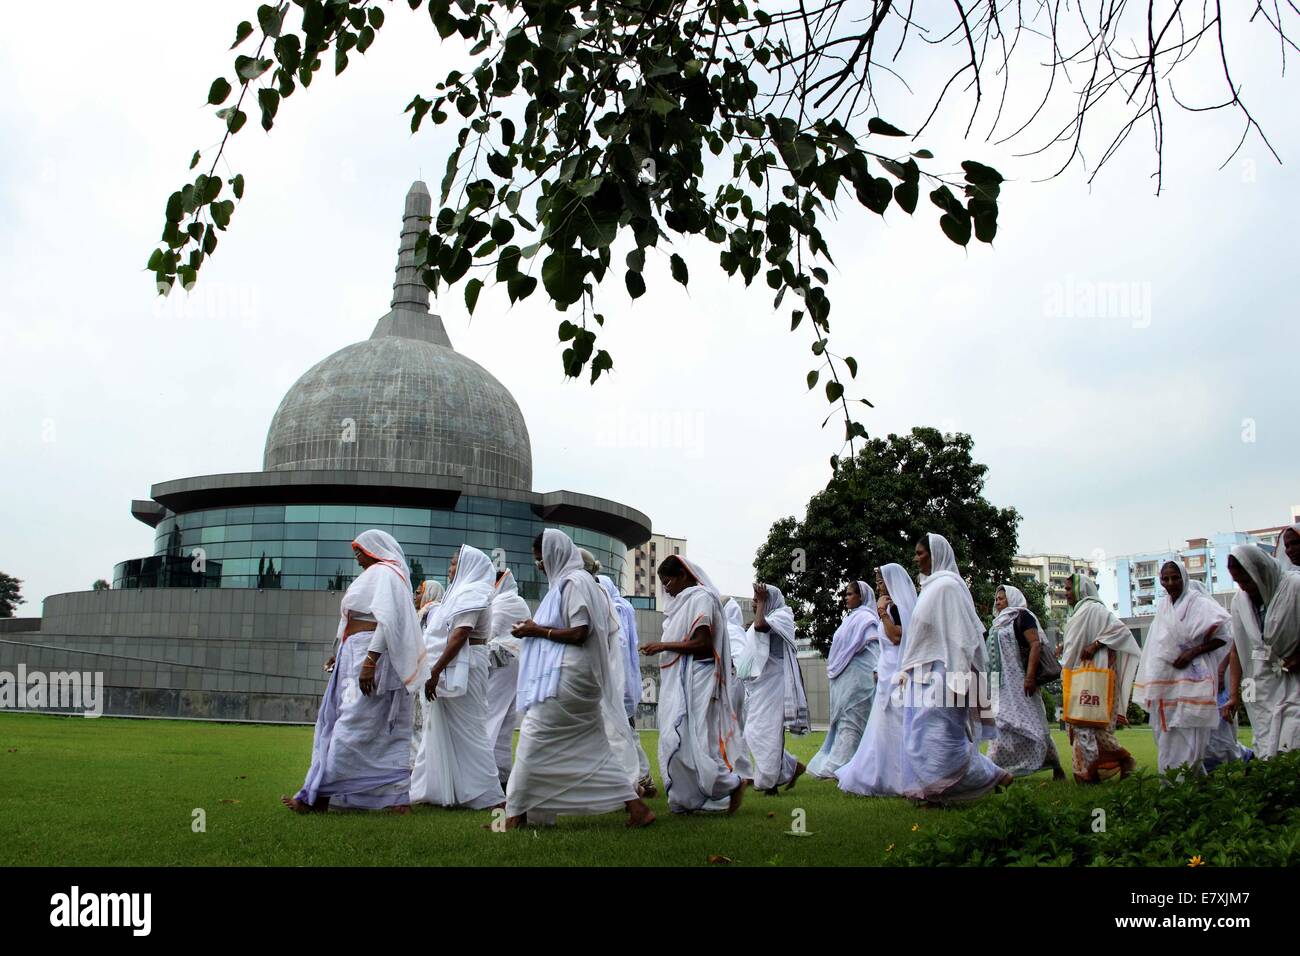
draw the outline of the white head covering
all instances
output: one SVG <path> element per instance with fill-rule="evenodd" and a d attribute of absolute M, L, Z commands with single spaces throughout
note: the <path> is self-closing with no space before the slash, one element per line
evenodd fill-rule
<path fill-rule="evenodd" d="M 1118 692 L 1115 696 L 1115 714 L 1126 712 L 1130 699 L 1142 651 L 1132 633 L 1115 614 L 1100 601 L 1096 584 L 1088 576 L 1076 573 L 1072 577 L 1076 601 L 1065 623 L 1064 650 L 1061 662 L 1063 668 L 1076 669 L 1083 663 L 1081 653 L 1083 649 L 1094 642 L 1101 642 L 1104 650 L 1090 662 L 1096 666 L 1109 666 L 1109 655 L 1115 656 Z"/>
<path fill-rule="evenodd" d="M 430 578 L 424 580 L 420 585 L 416 593 L 418 608 L 422 610 L 429 605 L 440 602 L 445 594 L 445 589 L 441 583 L 434 579 Z"/>
<path fill-rule="evenodd" d="M 827 661 L 828 678 L 836 678 L 856 655 L 872 641 L 880 641 L 880 623 L 874 590 L 864 581 L 855 581 L 862 603 L 846 615 L 833 637 Z"/>
<path fill-rule="evenodd" d="M 376 562 L 365 569 L 350 585 L 341 602 L 341 617 L 336 640 L 342 641 L 350 613 L 369 614 L 377 621 L 384 643 L 376 678 L 378 692 L 388 692 L 403 688 L 412 692 L 424 677 L 426 653 L 414 607 L 410 578 L 404 553 L 396 540 L 385 532 L 371 529 L 359 534 L 353 544 Z"/>
<path fill-rule="evenodd" d="M 635 620 L 635 609 L 622 595 L 610 577 L 599 573 L 595 578 L 608 597 L 619 624 L 619 640 L 625 672 L 624 693 L 623 698 L 625 710 L 629 717 L 634 717 L 641 693 L 641 680 L 637 630 Z"/>
<path fill-rule="evenodd" d="M 452 622 L 465 613 L 482 610 L 491 604 L 495 591 L 495 568 L 490 558 L 481 551 L 468 545 L 462 545 L 458 553 L 456 573 L 440 603 L 430 615 L 426 631 L 449 630 Z"/>
<path fill-rule="evenodd" d="M 900 624 L 905 639 L 918 596 L 915 582 L 905 568 L 896 563 L 889 563 L 878 568 L 891 602 L 899 609 Z"/>
<path fill-rule="evenodd" d="M 975 608 L 967 585 L 960 576 L 952 548 L 942 536 L 930 532 L 928 540 L 932 562 L 930 575 L 922 575 L 922 588 L 911 618 L 911 625 L 904 642 L 899 669 L 901 675 L 930 663 L 942 662 L 951 688 L 960 689 L 967 673 L 985 670 L 985 628 Z"/>
<path fill-rule="evenodd" d="M 743 622 L 743 613 L 737 601 L 729 596 L 723 606 L 724 615 L 726 619 L 730 645 L 729 649 L 734 666 L 745 651 L 745 628 Z"/>
<path fill-rule="evenodd" d="M 1028 607 L 1027 599 L 1020 589 L 1010 584 L 1002 584 L 997 588 L 1005 593 L 1008 608 L 996 613 L 990 627 L 990 631 L 1012 624 L 1019 611 L 1023 611 L 1028 614 L 1033 621 L 1033 626 L 1040 634 L 1045 636 L 1043 629 L 1035 614 Z"/>
<path fill-rule="evenodd" d="M 780 640 L 784 644 L 782 661 L 785 673 L 784 720 L 786 729 L 797 735 L 805 735 L 811 728 L 806 692 L 797 659 L 795 619 L 792 608 L 788 606 L 780 589 L 770 584 L 765 584 L 767 598 L 764 604 L 764 620 L 770 629 L 762 636 L 752 624 L 746 633 L 746 651 L 737 667 L 742 677 L 751 679 L 759 677 L 766 666 L 770 656 L 771 640 Z"/>
<path fill-rule="evenodd" d="M 584 548 L 578 548 L 578 551 L 583 561 L 584 567 L 590 574 L 597 575 L 601 570 L 601 565 L 591 552 Z"/>
<path fill-rule="evenodd" d="M 1300 567 L 1291 562 L 1285 548 L 1285 541 L 1288 530 L 1300 536 L 1300 522 L 1296 522 L 1283 529 L 1279 534 L 1275 552 L 1275 559 L 1284 572 L 1300 572 Z"/>
<path fill-rule="evenodd" d="M 1134 688 L 1136 701 L 1167 728 L 1216 727 L 1220 718 L 1217 702 L 1217 665 L 1229 649 L 1231 636 L 1226 626 L 1231 616 L 1204 589 L 1193 587 L 1183 563 L 1174 556 L 1161 563 L 1160 571 L 1172 564 L 1181 576 L 1182 588 L 1176 601 L 1166 593 L 1161 596 L 1150 632 L 1142 649 L 1141 661 Z M 1176 668 L 1173 663 L 1184 651 L 1200 644 L 1212 632 L 1225 643 L 1214 651 L 1197 656 L 1186 668 Z"/>

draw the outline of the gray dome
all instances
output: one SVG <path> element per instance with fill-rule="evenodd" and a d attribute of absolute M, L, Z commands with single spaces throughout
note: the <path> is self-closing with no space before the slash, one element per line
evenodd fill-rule
<path fill-rule="evenodd" d="M 417 181 L 406 196 L 398 264 L 390 312 L 379 320 L 370 339 L 342 348 L 307 371 L 287 392 L 273 418 L 264 449 L 264 470 L 354 470 L 456 475 L 469 484 L 531 491 L 531 446 L 523 415 L 509 391 L 481 366 L 453 350 L 440 318 L 428 310 L 428 290 L 421 279 L 415 252 L 417 237 L 427 229 L 432 201 L 424 184 Z"/>
<path fill-rule="evenodd" d="M 412 338 L 385 336 L 356 343 L 339 350 L 306 372 L 285 395 L 272 421 L 265 447 L 263 470 L 320 469 L 381 471 L 460 475 L 466 483 L 531 491 L 531 446 L 524 418 L 510 392 L 479 364 L 445 346 Z"/>

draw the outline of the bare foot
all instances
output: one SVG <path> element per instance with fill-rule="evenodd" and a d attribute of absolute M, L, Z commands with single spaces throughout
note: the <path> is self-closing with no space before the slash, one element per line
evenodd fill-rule
<path fill-rule="evenodd" d="M 1062 768 L 1057 767 L 1053 769 L 1052 779 L 1055 782 L 1065 781 L 1066 775 Z"/>
<path fill-rule="evenodd" d="M 805 773 L 807 768 L 802 762 L 797 762 L 794 775 L 790 781 L 785 787 L 786 792 L 793 789 L 799 777 Z"/>
<path fill-rule="evenodd" d="M 518 829 L 524 825 L 526 818 L 526 813 L 511 817 L 507 817 L 505 824 L 505 830 L 511 830 Z"/>
<path fill-rule="evenodd" d="M 328 811 L 328 798 L 323 798 L 314 805 L 300 800 L 296 797 L 290 797 L 282 794 L 281 799 L 282 804 L 294 812 L 299 814 L 322 813 Z"/>
<path fill-rule="evenodd" d="M 651 777 L 648 776 L 638 783 L 637 788 L 638 796 L 647 799 L 654 798 L 658 793 L 657 788 Z"/>
<path fill-rule="evenodd" d="M 729 806 L 726 812 L 728 816 L 735 814 L 740 807 L 742 802 L 743 796 L 747 786 L 747 781 L 742 780 L 732 792 L 730 796 Z"/>
<path fill-rule="evenodd" d="M 656 817 L 652 810 L 641 799 L 628 802 L 627 806 L 629 817 L 627 824 L 628 828 L 642 828 L 648 826 L 654 822 Z"/>
<path fill-rule="evenodd" d="M 994 792 L 1004 792 L 1014 781 L 1014 775 L 1005 772 L 995 785 Z"/>
<path fill-rule="evenodd" d="M 395 815 L 407 815 L 412 812 L 410 805 L 396 805 L 388 808 L 388 812 Z"/>

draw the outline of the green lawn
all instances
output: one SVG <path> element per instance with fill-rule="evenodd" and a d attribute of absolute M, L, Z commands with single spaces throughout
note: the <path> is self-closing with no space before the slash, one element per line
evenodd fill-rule
<path fill-rule="evenodd" d="M 0 714 L 0 865 L 551 865 L 699 865 L 718 854 L 744 865 L 875 865 L 916 838 L 914 828 L 940 828 L 962 810 L 917 809 L 901 799 L 856 798 L 841 793 L 833 783 L 803 777 L 794 791 L 771 797 L 750 793 L 736 817 L 670 815 L 663 795 L 651 802 L 660 819 L 648 831 L 626 832 L 622 814 L 562 819 L 558 828 L 497 834 L 482 828 L 490 813 L 417 807 L 411 817 L 350 813 L 301 818 L 280 807 L 279 795 L 297 791 L 308 765 L 312 731 L 305 727 Z M 1015 784 L 1042 792 L 1044 799 L 1075 801 L 1087 813 L 1090 788 L 1054 783 L 1043 773 Z M 1144 767 L 1154 767 L 1154 748 L 1149 729 L 1122 729 L 1120 739 Z M 792 751 L 805 761 L 820 747 L 821 733 L 790 740 Z M 792 813 L 804 810 L 808 835 L 790 835 Z M 192 833 L 193 810 L 206 811 L 206 832 Z M 656 736 L 647 732 L 641 736 L 654 764 Z M 1063 733 L 1055 739 L 1069 767 Z"/>

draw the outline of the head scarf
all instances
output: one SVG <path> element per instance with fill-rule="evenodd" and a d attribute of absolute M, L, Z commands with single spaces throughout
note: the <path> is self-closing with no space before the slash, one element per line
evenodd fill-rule
<path fill-rule="evenodd" d="M 445 593 L 443 585 L 435 579 L 425 579 L 420 585 L 416 593 L 418 609 L 422 610 L 426 607 L 441 601 Z"/>
<path fill-rule="evenodd" d="M 746 631 L 743 621 L 743 613 L 737 601 L 729 596 L 723 606 L 729 637 L 731 658 L 734 666 L 745 650 L 745 635 Z"/>
<path fill-rule="evenodd" d="M 950 688 L 960 694 L 968 684 L 967 674 L 984 670 L 984 625 L 975 609 L 968 587 L 960 575 L 952 548 L 942 536 L 930 532 L 928 540 L 932 562 L 931 573 L 923 576 L 920 594 L 911 617 L 911 627 L 905 640 L 898 672 L 903 676 L 930 663 L 942 663 Z"/>
<path fill-rule="evenodd" d="M 594 557 L 591 552 L 584 548 L 578 548 L 579 555 L 581 556 L 585 570 L 592 575 L 597 575 L 601 570 L 600 562 Z"/>
<path fill-rule="evenodd" d="M 426 631 L 431 632 L 436 630 L 449 632 L 456 618 L 470 612 L 481 611 L 492 603 L 495 592 L 495 567 L 489 557 L 481 551 L 468 545 L 462 545 L 458 552 L 456 573 L 440 603 L 430 615 Z"/>
<path fill-rule="evenodd" d="M 880 638 L 880 620 L 877 609 L 874 590 L 864 581 L 855 581 L 862 603 L 850 611 L 834 634 L 827 661 L 827 674 L 830 679 L 836 678 L 852 660 L 859 653 L 872 641 L 878 642 Z"/>
<path fill-rule="evenodd" d="M 904 633 L 905 640 L 911 618 L 918 596 L 915 582 L 905 568 L 895 562 L 879 567 L 879 571 L 891 602 L 899 611 L 900 625 Z"/>
<path fill-rule="evenodd" d="M 390 535 L 380 530 L 368 530 L 358 535 L 353 544 L 375 561 L 354 580 L 343 597 L 337 639 L 342 642 L 350 613 L 369 614 L 377 621 L 383 643 L 379 666 L 376 670 L 376 684 L 378 692 L 392 692 L 403 688 L 413 692 L 425 675 L 426 651 L 414 607 L 409 571 L 401 545 Z"/>
<path fill-rule="evenodd" d="M 1002 584 L 997 589 L 1004 591 L 1007 601 L 1007 608 L 995 614 L 988 631 L 987 649 L 990 673 L 1002 674 L 1002 657 L 999 633 L 1003 628 L 1013 627 L 1019 612 L 1023 611 L 1032 619 L 1033 627 L 1038 633 L 1041 639 L 1045 639 L 1045 633 L 1036 616 L 1028 608 L 1027 600 L 1020 589 L 1010 584 Z"/>
<path fill-rule="evenodd" d="M 1134 688 L 1136 701 L 1166 728 L 1216 727 L 1220 719 L 1217 703 L 1217 665 L 1229 649 L 1230 634 L 1226 626 L 1231 617 L 1204 589 L 1193 587 L 1182 560 L 1171 558 L 1161 563 L 1160 570 L 1171 564 L 1178 570 L 1183 588 L 1175 601 L 1166 593 L 1159 599 L 1156 615 L 1142 650 L 1141 660 Z M 1176 668 L 1173 663 L 1183 652 L 1202 643 L 1211 632 L 1223 641 L 1223 645 L 1211 652 L 1199 655 L 1185 668 Z"/>
<path fill-rule="evenodd" d="M 1099 600 L 1097 585 L 1086 575 L 1076 573 L 1071 576 L 1076 602 L 1066 619 L 1063 654 L 1061 664 L 1063 668 L 1076 669 L 1084 665 L 1106 667 L 1113 655 L 1117 682 L 1112 721 L 1116 715 L 1127 711 L 1142 651 L 1129 628 Z M 1104 649 L 1090 661 L 1082 661 L 1082 649 L 1095 642 L 1100 642 Z"/>
<path fill-rule="evenodd" d="M 753 679 L 761 675 L 768 662 L 772 640 L 781 640 L 784 644 L 783 664 L 785 675 L 784 713 L 783 717 L 786 729 L 797 735 L 807 734 L 811 728 L 806 692 L 797 660 L 796 633 L 793 609 L 788 606 L 780 589 L 770 584 L 765 584 L 767 598 L 764 604 L 764 619 L 770 630 L 761 636 L 752 623 L 746 634 L 746 652 L 737 668 L 742 677 Z"/>

